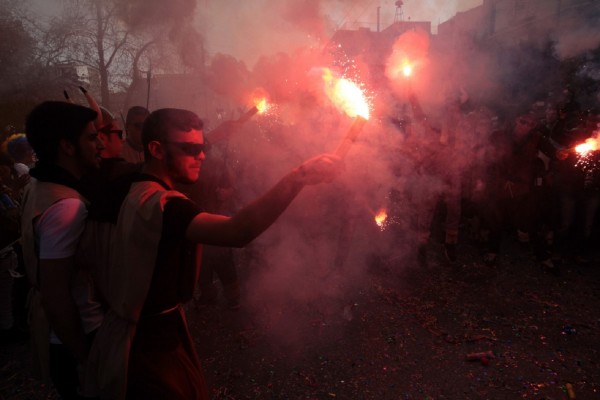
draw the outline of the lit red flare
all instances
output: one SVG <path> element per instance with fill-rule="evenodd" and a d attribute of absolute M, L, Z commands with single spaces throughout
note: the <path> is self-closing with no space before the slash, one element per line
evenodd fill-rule
<path fill-rule="evenodd" d="M 262 97 L 264 98 L 255 99 L 255 106 L 257 110 L 258 114 L 262 114 L 266 112 L 269 106 L 269 104 L 266 97 Z"/>
<path fill-rule="evenodd" d="M 342 158 L 346 155 L 369 117 L 370 112 L 367 98 L 363 90 L 354 82 L 345 78 L 336 78 L 328 68 L 324 68 L 322 77 L 325 84 L 325 91 L 328 97 L 337 108 L 355 119 L 353 124 L 336 150 L 336 154 Z"/>
<path fill-rule="evenodd" d="M 413 66 L 408 60 L 404 60 L 402 63 L 401 68 L 402 73 L 406 78 L 410 77 L 413 73 Z"/>
<path fill-rule="evenodd" d="M 374 218 L 375 222 L 379 227 L 383 229 L 384 228 L 385 220 L 386 222 L 388 216 L 386 211 L 385 209 L 381 209 L 375 216 Z"/>
<path fill-rule="evenodd" d="M 581 143 L 573 148 L 577 155 L 577 159 L 575 166 L 587 173 L 596 172 L 600 169 L 600 160 L 598 157 L 598 151 L 600 147 L 599 138 L 600 140 L 600 132 L 595 132 L 593 137 L 586 139 L 584 143 Z"/>
<path fill-rule="evenodd" d="M 366 122 L 366 119 L 360 116 L 356 116 L 354 122 L 344 138 L 340 143 L 336 149 L 335 154 L 342 158 L 346 156 L 350 149 L 352 145 L 355 141 Z"/>
<path fill-rule="evenodd" d="M 325 91 L 327 95 L 336 107 L 351 117 L 355 117 L 359 116 L 365 119 L 369 119 L 369 105 L 366 97 L 362 89 L 354 82 L 345 78 L 336 78 L 328 68 L 324 68 L 322 77 L 325 84 Z"/>
<path fill-rule="evenodd" d="M 391 63 L 387 66 L 389 76 L 393 79 L 402 78 L 408 79 L 412 77 L 415 71 L 415 68 L 417 63 L 405 57 L 395 60 L 391 58 Z"/>
<path fill-rule="evenodd" d="M 250 97 L 253 106 L 241 116 L 238 120 L 238 122 L 245 122 L 249 119 L 256 114 L 264 114 L 270 107 L 268 100 L 268 96 L 265 90 L 261 88 L 255 89 Z"/>
<path fill-rule="evenodd" d="M 392 81 L 399 83 L 403 80 L 412 81 L 417 73 L 421 76 L 421 72 L 429 63 L 428 58 L 430 43 L 430 37 L 424 30 L 408 30 L 398 37 L 393 44 L 391 52 L 386 61 L 386 76 Z"/>
<path fill-rule="evenodd" d="M 575 146 L 575 151 L 580 155 L 584 156 L 588 153 L 592 151 L 598 150 L 599 146 L 597 138 L 588 138 L 585 142 Z"/>

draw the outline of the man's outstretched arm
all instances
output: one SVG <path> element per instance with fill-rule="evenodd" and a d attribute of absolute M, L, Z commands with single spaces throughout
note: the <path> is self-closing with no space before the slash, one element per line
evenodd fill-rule
<path fill-rule="evenodd" d="M 232 217 L 206 213 L 200 213 L 192 221 L 186 230 L 186 238 L 193 242 L 222 246 L 243 247 L 258 236 L 274 223 L 306 185 L 313 185 L 324 182 L 331 182 L 341 171 L 341 159 L 334 155 L 321 155 L 307 161 L 283 177 L 277 184 L 261 197 L 245 207 Z"/>

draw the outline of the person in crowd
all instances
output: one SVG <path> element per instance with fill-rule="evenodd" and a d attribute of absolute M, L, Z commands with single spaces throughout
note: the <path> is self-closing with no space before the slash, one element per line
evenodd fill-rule
<path fill-rule="evenodd" d="M 443 165 L 439 168 L 444 182 L 444 188 L 442 196 L 446 212 L 444 231 L 444 254 L 448 263 L 455 263 L 457 259 L 457 252 L 456 248 L 459 240 L 459 228 L 462 215 L 463 183 L 466 173 L 473 158 L 474 147 L 480 138 L 474 135 L 467 116 L 471 111 L 472 106 L 465 90 L 461 88 L 457 93 L 447 96 L 445 110 L 440 138 L 440 143 L 445 147 L 438 162 Z M 447 164 L 446 160 L 452 160 L 452 165 Z"/>
<path fill-rule="evenodd" d="M 17 130 L 13 125 L 9 124 L 4 127 L 0 133 L 0 143 L 4 143 L 10 136 L 17 133 Z"/>
<path fill-rule="evenodd" d="M 2 152 L 9 156 L 13 161 L 10 173 L 4 180 L 4 184 L 12 191 L 12 195 L 16 200 L 21 198 L 23 189 L 29 181 L 29 168 L 33 165 L 34 155 L 33 151 L 28 143 L 24 134 L 20 133 L 16 133 L 9 136 L 2 144 Z"/>
<path fill-rule="evenodd" d="M 82 397 L 79 390 L 93 336 L 103 320 L 103 309 L 96 296 L 89 272 L 79 267 L 76 260 L 79 239 L 84 229 L 87 213 L 86 200 L 79 191 L 80 178 L 89 171 L 98 168 L 103 145 L 94 126 L 97 113 L 89 108 L 65 102 L 47 101 L 35 107 L 28 115 L 26 121 L 26 137 L 36 154 L 37 162 L 30 172 L 32 179 L 25 192 L 22 207 L 21 226 L 23 251 L 27 276 L 32 286 L 30 312 L 32 347 L 35 359 L 35 371 L 43 379 L 50 377 L 61 397 L 65 399 L 77 399 Z"/>
<path fill-rule="evenodd" d="M 564 150 L 562 159 L 557 163 L 557 171 L 556 184 L 558 193 L 559 213 L 559 218 L 556 241 L 557 253 L 562 257 L 571 257 L 579 264 L 589 264 L 590 253 L 593 248 L 592 237 L 597 212 L 600 202 L 600 152 L 596 150 L 580 153 L 574 150 L 576 146 L 584 143 L 586 139 L 593 137 L 599 133 L 598 116 L 593 113 L 589 113 L 578 126 L 571 129 L 561 135 L 557 140 Z"/>
<path fill-rule="evenodd" d="M 23 193 L 23 189 L 30 179 L 29 172 L 34 163 L 34 153 L 24 133 L 14 133 L 8 137 L 2 145 L 3 153 L 12 158 L 10 169 L 5 163 L 5 172 L 2 184 L 3 184 L 5 195 L 12 200 L 13 203 L 20 207 Z M 25 338 L 28 336 L 27 309 L 27 293 L 31 290 L 26 278 L 24 279 L 25 274 L 22 248 L 21 243 L 17 241 L 10 246 L 12 252 L 10 274 L 13 279 L 12 291 L 13 311 L 13 332 Z M 16 256 L 17 264 L 12 266 L 12 256 Z M 11 226 L 7 222 L 4 227 Z"/>
<path fill-rule="evenodd" d="M 479 139 L 472 162 L 468 187 L 469 191 L 468 197 L 474 210 L 472 231 L 473 237 L 483 253 L 483 259 L 486 265 L 495 266 L 500 249 L 502 234 L 508 227 L 510 193 L 502 188 L 504 184 L 502 162 L 508 155 L 510 151 L 507 138 L 509 134 L 499 121 L 499 117 L 491 110 L 481 108 L 473 114 L 474 126 L 474 133 Z"/>
<path fill-rule="evenodd" d="M 19 178 L 24 175 L 28 175 L 30 167 L 33 167 L 35 160 L 35 155 L 27 140 L 25 133 L 16 133 L 7 138 L 3 145 L 4 149 L 15 161 L 14 168 Z"/>
<path fill-rule="evenodd" d="M 514 224 L 517 230 L 517 238 L 522 248 L 528 250 L 531 246 L 536 259 L 544 270 L 555 275 L 560 272 L 558 267 L 554 265 L 551 255 L 550 239 L 554 230 L 555 218 L 555 205 L 552 200 L 552 171 L 551 165 L 555 156 L 553 151 L 541 151 L 547 147 L 541 131 L 537 127 L 539 123 L 531 113 L 527 113 L 517 116 L 512 132 L 509 155 L 504 164 L 505 179 L 504 190 L 509 194 Z"/>
<path fill-rule="evenodd" d="M 240 287 L 237 273 L 234 249 L 230 247 L 214 246 L 203 246 L 202 263 L 198 285 L 200 294 L 195 303 L 199 305 L 207 305 L 218 304 L 219 291 L 215 283 L 215 277 L 220 281 L 223 295 L 229 308 L 238 308 L 240 304 Z M 235 208 L 235 190 L 226 160 L 228 149 L 226 142 L 219 145 L 211 145 L 211 150 L 206 156 L 206 160 L 203 161 L 203 171 L 197 184 L 199 189 L 197 195 L 191 197 L 204 211 L 224 215 L 233 215 Z"/>
<path fill-rule="evenodd" d="M 189 185 L 176 184 L 175 189 L 182 192 L 205 211 L 229 216 L 233 214 L 237 206 L 236 199 L 236 191 L 231 175 L 230 166 L 227 162 L 230 152 L 229 142 L 233 135 L 239 133 L 248 119 L 226 120 L 222 121 L 222 115 L 219 115 L 219 125 L 203 134 L 207 148 L 211 149 L 206 155 L 206 159 L 203 163 L 203 171 L 199 179 L 195 184 Z M 219 289 L 216 281 L 221 283 L 222 294 L 225 299 L 227 307 L 231 309 L 237 309 L 240 305 L 241 290 L 237 270 L 237 255 L 234 249 L 227 247 L 204 245 L 202 255 L 202 268 L 200 274 L 198 286 L 199 292 L 195 299 L 196 306 L 215 305 L 219 303 Z"/>
<path fill-rule="evenodd" d="M 88 221 L 115 221 L 114 213 L 120 206 L 117 199 L 120 197 L 110 192 L 116 190 L 123 191 L 127 189 L 128 177 L 141 169 L 141 164 L 129 162 L 121 157 L 124 140 L 124 132 L 121 128 L 119 121 L 107 110 L 101 107 L 103 126 L 98 127 L 98 136 L 104 145 L 100 153 L 100 168 L 92 170 L 83 176 L 80 183 L 81 192 L 90 202 L 88 209 Z M 117 190 L 117 182 L 123 183 Z"/>
<path fill-rule="evenodd" d="M 108 120 L 106 124 L 98 129 L 99 138 L 104 143 L 104 148 L 101 153 L 101 157 L 104 159 L 111 159 L 120 158 L 124 140 L 124 131 L 120 127 L 117 119 L 112 118 Z"/>
<path fill-rule="evenodd" d="M 509 133 L 505 126 L 500 122 L 500 117 L 493 110 L 486 107 L 481 107 L 473 112 L 470 118 L 472 122 L 473 136 L 477 138 L 470 166 L 467 188 L 467 198 L 472 210 L 470 217 L 470 234 L 483 254 L 483 261 L 490 266 L 496 265 L 502 238 L 502 233 L 508 229 L 510 212 L 510 193 L 504 190 L 505 174 L 503 161 L 509 156 L 511 150 L 509 144 Z"/>
<path fill-rule="evenodd" d="M 333 180 L 341 172 L 341 159 L 332 155 L 323 155 L 310 159 L 291 171 L 263 196 L 230 217 L 204 212 L 193 202 L 172 188 L 175 183 L 192 183 L 197 180 L 205 157 L 205 146 L 202 121 L 192 111 L 177 109 L 160 109 L 150 114 L 145 122 L 142 135 L 145 154 L 143 173 L 133 182 L 120 210 L 109 271 L 112 281 L 105 291 L 110 308 L 95 341 L 91 360 L 97 372 L 92 378 L 97 380 L 101 395 L 106 398 L 209 399 L 207 389 L 193 342 L 189 334 L 182 304 L 192 299 L 199 272 L 200 244 L 241 247 L 258 236 L 273 223 L 305 186 Z"/>
<path fill-rule="evenodd" d="M 126 139 L 122 148 L 121 157 L 127 161 L 133 163 L 142 163 L 144 160 L 144 150 L 143 148 L 141 134 L 144 121 L 149 114 L 149 111 L 145 108 L 141 106 L 133 106 L 128 110 L 125 123 Z"/>
<path fill-rule="evenodd" d="M 15 278 L 21 276 L 18 272 L 18 262 L 16 248 L 17 242 L 20 237 L 19 214 L 18 201 L 14 197 L 12 189 L 7 186 L 4 182 L 9 180 L 14 167 L 14 161 L 6 152 L 0 152 L 0 331 L 2 340 L 5 341 L 16 339 L 17 330 L 15 325 L 14 310 L 14 286 Z"/>
<path fill-rule="evenodd" d="M 436 209 L 444 193 L 444 183 L 439 161 L 444 146 L 440 141 L 440 129 L 432 124 L 432 122 L 423 111 L 419 100 L 415 93 L 410 93 L 408 99 L 411 114 L 410 118 L 411 122 L 409 128 L 405 130 L 407 134 L 404 146 L 404 159 L 393 168 L 401 168 L 406 180 L 403 190 L 401 202 L 405 202 L 410 205 L 405 208 L 408 212 L 406 219 L 410 221 L 411 230 L 415 233 L 416 249 L 416 256 L 419 266 L 426 266 L 428 262 L 428 250 L 431 234 L 431 228 Z"/>
<path fill-rule="evenodd" d="M 112 114 L 104 109 L 102 109 L 104 125 L 98 129 L 98 133 L 100 140 L 104 143 L 104 148 L 101 152 L 101 157 L 100 170 L 107 181 L 112 181 L 123 175 L 139 170 L 140 167 L 139 162 L 128 161 L 122 157 L 124 146 L 125 148 L 124 133 L 125 133 L 121 127 L 118 119 L 114 118 Z"/>
<path fill-rule="evenodd" d="M 183 193 L 207 212 L 232 216 L 236 208 L 236 192 L 227 160 L 230 152 L 229 143 L 231 137 L 241 129 L 244 123 L 237 120 L 227 120 L 222 122 L 215 128 L 204 134 L 205 143 L 211 150 L 206 154 L 206 158 L 203 162 L 203 170 L 198 182 L 191 185 L 176 185 L 175 189 Z M 216 305 L 219 301 L 219 290 L 216 279 L 221 283 L 222 294 L 225 299 L 227 307 L 231 309 L 237 309 L 240 305 L 240 284 L 238 278 L 235 249 L 228 247 L 204 245 L 202 255 L 202 266 L 198 284 L 199 294 L 194 301 L 197 306 Z"/>
<path fill-rule="evenodd" d="M 444 205 L 446 210 L 444 224 L 444 254 L 449 264 L 457 261 L 456 246 L 458 242 L 459 227 L 461 215 L 462 187 L 462 177 L 468 157 L 466 149 L 468 131 L 465 122 L 465 115 L 470 106 L 468 95 L 464 90 L 448 90 L 443 117 L 440 122 L 441 128 L 435 127 L 423 111 L 416 95 L 412 92 L 409 98 L 414 121 L 408 141 L 414 149 L 411 155 L 414 165 L 413 171 L 409 172 L 406 190 L 408 199 L 411 203 L 412 217 L 417 234 L 417 260 L 420 266 L 427 265 L 428 249 L 434 220 L 439 206 Z M 453 164 L 449 165 L 447 160 L 453 160 Z"/>

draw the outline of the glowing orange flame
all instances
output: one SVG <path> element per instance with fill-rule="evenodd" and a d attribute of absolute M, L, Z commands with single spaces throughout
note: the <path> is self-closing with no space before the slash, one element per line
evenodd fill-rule
<path fill-rule="evenodd" d="M 584 155 L 591 151 L 599 150 L 598 149 L 599 147 L 597 138 L 588 138 L 585 142 L 580 144 L 575 147 L 575 151 L 579 154 Z"/>
<path fill-rule="evenodd" d="M 369 105 L 366 96 L 356 83 L 345 78 L 335 78 L 332 73 L 328 68 L 323 68 L 323 79 L 325 83 L 325 89 L 327 95 L 337 108 L 345 112 L 348 116 L 353 117 L 359 116 L 365 119 L 369 119 Z"/>
<path fill-rule="evenodd" d="M 376 223 L 380 228 L 383 227 L 384 224 L 387 218 L 387 213 L 385 209 L 381 209 L 375 216 L 374 219 Z"/>
<path fill-rule="evenodd" d="M 399 77 L 403 77 L 407 79 L 413 76 L 416 67 L 416 63 L 410 60 L 406 57 L 402 57 L 401 59 L 396 60 L 392 60 L 392 64 L 388 67 L 390 75 L 395 79 Z"/>
<path fill-rule="evenodd" d="M 408 78 L 409 77 L 412 75 L 413 71 L 413 66 L 406 61 L 402 67 L 402 72 L 404 76 Z"/>
<path fill-rule="evenodd" d="M 258 112 L 258 114 L 262 114 L 267 110 L 269 105 L 266 98 L 262 97 L 264 98 L 255 99 L 254 104 L 255 102 L 255 107 L 257 108 Z"/>

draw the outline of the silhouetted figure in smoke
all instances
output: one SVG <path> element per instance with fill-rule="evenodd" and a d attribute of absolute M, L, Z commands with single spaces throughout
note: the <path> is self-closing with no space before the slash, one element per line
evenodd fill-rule
<path fill-rule="evenodd" d="M 485 263 L 489 265 L 495 265 L 500 248 L 502 233 L 506 228 L 506 222 L 509 215 L 509 192 L 504 190 L 504 171 L 502 161 L 507 157 L 510 150 L 508 144 L 508 133 L 499 122 L 498 117 L 490 110 L 481 107 L 472 114 L 474 136 L 478 138 L 477 146 L 475 150 L 470 170 L 468 189 L 468 198 L 474 209 L 472 232 L 477 243 L 482 247 Z"/>
<path fill-rule="evenodd" d="M 8 342 L 17 338 L 16 334 L 19 332 L 15 323 L 14 313 L 15 309 L 13 302 L 15 279 L 19 265 L 18 264 L 17 250 L 16 245 L 20 237 L 19 210 L 19 202 L 14 196 L 14 191 L 5 184 L 11 179 L 14 169 L 14 161 L 9 155 L 4 152 L 0 151 L 0 339 L 3 342 Z"/>
<path fill-rule="evenodd" d="M 462 88 L 458 91 L 449 93 L 446 99 L 446 104 L 443 117 L 442 131 L 440 137 L 440 143 L 445 146 L 439 161 L 443 165 L 440 169 L 446 186 L 442 198 L 446 207 L 444 247 L 444 251 L 447 261 L 453 263 L 457 261 L 456 247 L 459 239 L 459 227 L 462 214 L 463 186 L 466 173 L 469 169 L 473 160 L 475 146 L 481 138 L 476 136 L 467 116 L 473 110 L 468 95 Z"/>
<path fill-rule="evenodd" d="M 209 399 L 208 392 L 192 338 L 189 333 L 182 304 L 192 299 L 200 270 L 200 243 L 223 246 L 244 246 L 263 232 L 278 218 L 305 186 L 333 180 L 341 170 L 341 162 L 337 156 L 323 155 L 306 161 L 289 173 L 263 196 L 231 217 L 203 212 L 199 206 L 172 187 L 175 183 L 190 184 L 197 181 L 205 155 L 202 121 L 191 111 L 176 109 L 161 109 L 149 114 L 142 133 L 145 155 L 144 170 L 134 181 L 121 207 L 114 234 L 113 258 L 105 270 L 110 279 L 100 289 L 105 295 L 110 308 L 96 338 L 90 359 L 89 379 L 97 382 L 103 398 L 168 399 Z"/>
<path fill-rule="evenodd" d="M 204 211 L 224 215 L 233 215 L 235 208 L 235 191 L 227 163 L 229 149 L 228 142 L 222 142 L 211 146 L 211 150 L 207 155 L 203 165 L 202 175 L 191 194 L 191 198 L 197 202 Z M 230 247 L 204 246 L 202 256 L 202 268 L 200 272 L 198 287 L 201 295 L 196 299 L 196 304 L 203 305 L 217 304 L 219 292 L 214 280 L 218 278 L 222 286 L 223 294 L 229 308 L 237 308 L 240 304 L 240 287 L 237 274 L 234 250 Z"/>
<path fill-rule="evenodd" d="M 566 257 L 574 257 L 575 261 L 582 264 L 589 263 L 589 254 L 593 247 L 592 241 L 592 234 L 598 208 L 600 204 L 600 153 L 596 151 L 591 151 L 585 154 L 580 154 L 574 151 L 574 147 L 585 142 L 587 138 L 592 137 L 600 132 L 599 117 L 591 113 L 584 117 L 579 126 L 573 128 L 561 135 L 559 144 L 565 149 L 557 166 L 556 188 L 557 186 L 560 215 L 556 240 L 557 250 L 560 255 Z"/>
<path fill-rule="evenodd" d="M 34 166 L 35 155 L 24 133 L 15 133 L 7 138 L 1 146 L 14 161 L 8 175 L 4 177 L 3 184 L 11 191 L 6 195 L 14 200 L 14 204 L 18 205 L 22 202 L 23 190 L 30 180 L 29 170 Z M 27 337 L 29 329 L 27 319 L 27 299 L 30 288 L 30 284 L 25 277 L 25 269 L 23 257 L 22 247 L 20 242 L 15 242 L 10 246 L 14 252 L 17 262 L 16 269 L 11 271 L 12 277 L 17 278 L 14 280 L 13 293 L 8 293 L 13 296 L 13 315 L 14 319 L 13 332 L 19 333 L 20 338 Z M 10 223 L 6 223 L 3 229 L 10 228 Z"/>
<path fill-rule="evenodd" d="M 470 132 L 465 121 L 465 113 L 467 109 L 468 97 L 464 91 L 460 94 L 453 92 L 448 95 L 440 129 L 435 127 L 423 111 L 415 93 L 410 93 L 409 98 L 413 116 L 410 133 L 406 145 L 411 151 L 410 156 L 413 167 L 403 173 L 407 176 L 406 195 L 411 205 L 413 224 L 415 230 L 418 250 L 417 258 L 420 265 L 427 264 L 427 248 L 430 241 L 436 208 L 442 201 L 446 208 L 444 228 L 444 252 L 448 261 L 452 263 L 457 259 L 456 250 L 461 215 L 462 187 L 462 180 L 470 155 Z"/>
<path fill-rule="evenodd" d="M 402 163 L 402 173 L 406 178 L 404 190 L 404 200 L 408 205 L 410 225 L 415 234 L 418 261 L 421 266 L 427 265 L 427 248 L 430 240 L 432 219 L 437 205 L 444 190 L 444 184 L 438 161 L 442 147 L 439 138 L 440 130 L 432 126 L 430 121 L 423 111 L 415 93 L 410 93 L 409 98 L 412 114 L 409 132 L 405 145 L 405 158 Z"/>
<path fill-rule="evenodd" d="M 143 125 L 145 118 L 149 115 L 149 111 L 145 107 L 139 106 L 133 106 L 128 110 L 125 123 L 126 139 L 122 148 L 121 157 L 127 161 L 133 163 L 142 163 L 144 160 L 144 152 L 141 135 Z"/>
<path fill-rule="evenodd" d="M 517 231 L 517 239 L 523 249 L 527 250 L 531 246 L 537 260 L 546 271 L 555 274 L 559 273 L 558 267 L 552 262 L 549 244 L 554 230 L 555 205 L 553 201 L 552 186 L 552 164 L 555 159 L 554 151 L 548 149 L 541 131 L 537 129 L 538 123 L 531 113 L 519 115 L 515 120 L 511 134 L 509 147 L 511 151 L 504 164 L 505 181 L 504 190 L 509 194 L 513 221 Z"/>

